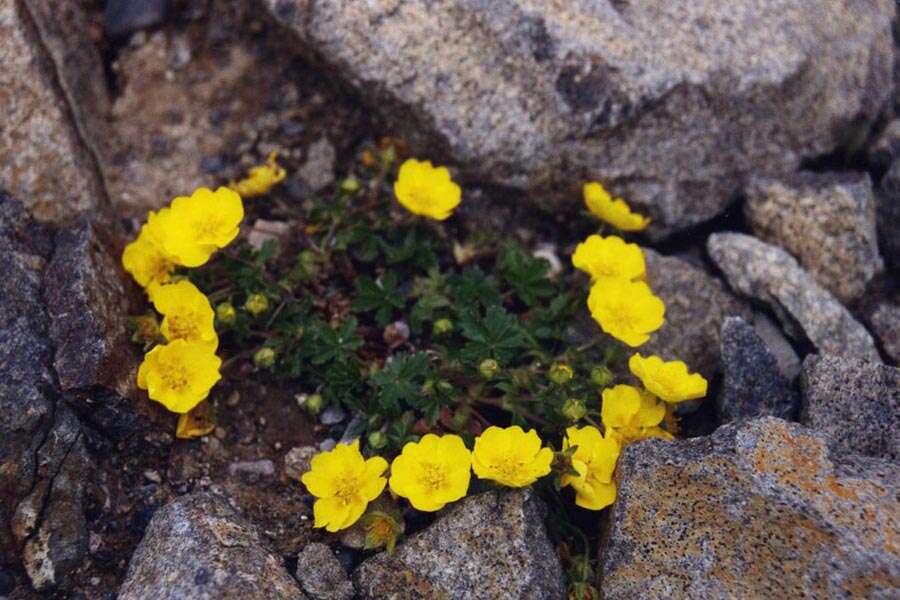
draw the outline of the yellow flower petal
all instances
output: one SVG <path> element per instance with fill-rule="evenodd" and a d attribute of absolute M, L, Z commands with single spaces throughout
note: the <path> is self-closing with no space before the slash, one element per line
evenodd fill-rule
<path fill-rule="evenodd" d="M 496 427 L 488 427 L 475 441 L 475 447 L 472 454 L 472 466 L 477 477 L 494 481 L 508 487 L 523 487 L 534 483 L 538 478 L 548 474 L 553 457 L 552 451 L 548 448 L 541 448 L 541 441 L 534 429 L 524 432 L 518 425 L 503 429 Z"/>
<path fill-rule="evenodd" d="M 612 482 L 612 477 L 620 451 L 620 445 L 612 435 L 603 436 L 595 427 L 586 426 L 581 428 L 568 427 L 563 443 L 564 449 L 576 447 L 572 461 L 581 476 L 564 478 L 563 483 L 572 487 L 576 492 L 576 504 L 591 510 L 599 510 L 615 501 L 615 486 Z"/>
<path fill-rule="evenodd" d="M 639 378 L 646 389 L 664 401 L 673 403 L 705 397 L 709 384 L 702 375 L 689 372 L 687 365 L 681 361 L 663 361 L 659 356 L 650 356 L 645 358 L 639 354 L 634 354 L 629 361 L 629 368 L 634 375 Z"/>
<path fill-rule="evenodd" d="M 218 344 L 218 339 L 214 326 L 215 314 L 206 296 L 189 281 L 183 280 L 176 283 L 163 285 L 155 289 L 151 299 L 157 311 L 164 316 L 160 330 L 169 342 L 179 339 L 206 344 L 214 351 Z"/>
<path fill-rule="evenodd" d="M 438 220 L 444 220 L 449 217 L 461 201 L 461 188 L 451 178 L 449 171 L 444 167 L 434 167 L 429 160 L 421 162 L 414 159 L 408 159 L 400 167 L 394 189 L 398 201 L 408 210 L 414 214 Z"/>
<path fill-rule="evenodd" d="M 418 442 L 410 442 L 405 445 L 400 455 L 395 458 L 391 465 L 390 489 L 398 495 L 407 498 L 415 509 L 426 511 L 436 511 L 447 504 L 463 497 L 467 493 L 471 472 L 471 455 L 460 436 L 427 434 Z"/>
<path fill-rule="evenodd" d="M 147 355 L 138 373 L 138 385 L 145 384 L 149 397 L 163 404 L 170 410 L 177 413 L 187 412 L 208 396 L 212 387 L 220 379 L 219 368 L 222 362 L 207 345 L 183 340 L 176 340 L 166 345 L 160 345 Z"/>
<path fill-rule="evenodd" d="M 616 278 L 630 280 L 639 279 L 645 277 L 645 264 L 643 252 L 638 245 L 631 243 L 626 243 L 621 237 L 615 236 L 602 237 L 598 235 L 592 235 L 577 246 L 572 256 L 572 262 L 573 266 L 589 274 L 593 280 L 608 278 Z"/>
<path fill-rule="evenodd" d="M 635 347 L 645 343 L 649 338 L 649 334 L 659 329 L 664 324 L 665 305 L 650 289 L 645 282 L 633 282 L 622 279 L 603 279 L 594 283 L 588 297 L 588 306 L 592 316 L 598 323 L 603 331 L 630 346 Z"/>
<path fill-rule="evenodd" d="M 630 208 L 625 201 L 619 198 L 615 199 L 606 191 L 600 183 L 591 182 L 584 185 L 583 194 L 586 205 L 590 212 L 602 220 L 623 231 L 641 231 L 649 224 L 650 220 L 642 215 L 631 212 Z"/>

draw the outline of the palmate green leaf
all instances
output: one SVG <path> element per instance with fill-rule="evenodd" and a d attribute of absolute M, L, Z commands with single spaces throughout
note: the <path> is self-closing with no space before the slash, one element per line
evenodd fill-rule
<path fill-rule="evenodd" d="M 486 307 L 501 304 L 501 295 L 496 280 L 491 276 L 485 274 L 477 268 L 468 268 L 449 278 L 449 285 L 458 311 L 477 311 L 479 305 Z"/>
<path fill-rule="evenodd" d="M 380 327 L 384 327 L 390 322 L 395 310 L 399 310 L 405 308 L 405 301 L 397 288 L 398 284 L 397 275 L 392 271 L 388 271 L 381 278 L 379 283 L 368 277 L 361 277 L 356 280 L 356 294 L 352 306 L 354 311 L 361 312 L 374 312 L 376 322 Z"/>
<path fill-rule="evenodd" d="M 460 326 L 463 337 L 467 340 L 461 352 L 463 359 L 473 363 L 479 362 L 487 358 L 492 358 L 503 364 L 509 364 L 517 354 L 527 346 L 527 340 L 516 317 L 500 306 L 495 305 L 488 308 L 483 318 L 475 317 L 465 317 L 460 322 Z"/>
<path fill-rule="evenodd" d="M 390 414 L 398 414 L 405 405 L 412 405 L 421 393 L 422 386 L 431 373 L 432 369 L 428 356 L 424 353 L 406 354 L 401 353 L 393 357 L 380 372 L 370 378 L 370 383 L 378 388 L 376 399 L 379 406 Z"/>
<path fill-rule="evenodd" d="M 431 233 L 424 229 L 413 225 L 406 232 L 402 239 L 388 241 L 380 240 L 382 250 L 387 264 L 391 266 L 409 266 L 422 271 L 428 270 L 437 264 L 437 257 L 433 248 L 433 241 Z"/>
<path fill-rule="evenodd" d="M 330 361 L 339 362 L 347 362 L 364 343 L 363 339 L 356 335 L 357 321 L 353 316 L 343 322 L 336 330 L 322 321 L 315 322 L 311 325 L 312 343 L 315 349 L 311 357 L 312 364 L 321 365 Z"/>
<path fill-rule="evenodd" d="M 533 257 L 520 245 L 513 241 L 507 241 L 499 250 L 497 258 L 497 266 L 503 279 L 516 293 L 519 298 L 528 306 L 533 306 L 539 303 L 542 299 L 551 297 L 556 294 L 555 286 L 548 276 L 550 265 L 545 259 Z"/>

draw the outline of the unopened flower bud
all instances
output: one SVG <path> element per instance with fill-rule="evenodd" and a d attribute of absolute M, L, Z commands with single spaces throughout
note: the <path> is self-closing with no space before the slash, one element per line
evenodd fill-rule
<path fill-rule="evenodd" d="M 552 382 L 558 385 L 564 385 L 570 382 L 573 378 L 573 370 L 569 365 L 562 363 L 554 363 L 549 370 L 549 377 Z"/>
<path fill-rule="evenodd" d="M 319 394 L 310 394 L 302 405 L 310 415 L 317 415 L 324 407 L 324 398 Z"/>
<path fill-rule="evenodd" d="M 255 317 L 267 312 L 269 308 L 269 303 L 266 296 L 255 292 L 248 297 L 244 305 L 245 310 Z"/>
<path fill-rule="evenodd" d="M 480 363 L 479 367 L 479 371 L 482 376 L 486 379 L 492 379 L 498 372 L 500 368 L 496 360 L 492 359 L 485 359 Z"/>
<path fill-rule="evenodd" d="M 351 175 L 344 179 L 341 183 L 341 189 L 346 192 L 351 193 L 358 191 L 360 188 L 360 183 L 355 177 Z"/>
<path fill-rule="evenodd" d="M 158 341 L 161 335 L 159 324 L 155 315 L 151 313 L 133 318 L 132 322 L 134 330 L 132 341 L 146 344 Z"/>
<path fill-rule="evenodd" d="M 585 416 L 587 410 L 583 400 L 574 398 L 569 398 L 564 402 L 561 413 L 572 422 L 576 422 Z"/>
<path fill-rule="evenodd" d="M 591 381 L 598 387 L 606 387 L 613 381 L 613 375 L 609 369 L 605 366 L 599 366 L 592 369 L 591 374 Z"/>
<path fill-rule="evenodd" d="M 221 302 L 216 307 L 216 318 L 221 325 L 225 326 L 229 326 L 233 325 L 236 319 L 236 308 L 229 302 Z"/>
<path fill-rule="evenodd" d="M 383 432 L 379 430 L 372 432 L 368 434 L 367 439 L 368 445 L 372 448 L 377 450 L 382 448 L 386 446 L 388 441 L 387 435 Z"/>
<path fill-rule="evenodd" d="M 267 369 L 272 367 L 276 358 L 276 353 L 274 349 L 267 347 L 263 347 L 256 351 L 253 356 L 254 365 L 258 368 L 263 369 Z"/>
<path fill-rule="evenodd" d="M 444 335 L 453 331 L 453 323 L 450 319 L 442 318 L 434 322 L 432 328 L 432 334 L 436 336 Z"/>

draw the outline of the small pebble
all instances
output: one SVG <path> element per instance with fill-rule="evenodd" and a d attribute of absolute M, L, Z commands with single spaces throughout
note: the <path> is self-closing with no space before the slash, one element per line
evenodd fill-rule
<path fill-rule="evenodd" d="M 335 406 L 328 406 L 320 415 L 320 422 L 324 425 L 329 426 L 341 423 L 346 418 L 347 414 L 342 408 Z"/>
<path fill-rule="evenodd" d="M 240 401 L 240 393 L 236 390 L 230 394 L 226 400 L 226 405 L 230 407 L 237 406 Z"/>
<path fill-rule="evenodd" d="M 143 474 L 147 480 L 158 484 L 162 482 L 162 478 L 158 472 L 154 470 L 145 470 Z"/>
<path fill-rule="evenodd" d="M 287 477 L 294 480 L 299 481 L 302 475 L 310 469 L 310 461 L 318 452 L 317 448 L 313 446 L 303 446 L 293 448 L 284 456 L 284 472 Z"/>
<path fill-rule="evenodd" d="M 329 451 L 335 448 L 337 443 L 334 439 L 330 438 L 325 438 L 319 445 L 319 449 L 322 451 Z"/>
<path fill-rule="evenodd" d="M 228 468 L 229 475 L 233 476 L 245 474 L 249 475 L 266 476 L 272 476 L 275 472 L 275 467 L 273 462 L 267 458 L 255 461 L 241 461 L 231 463 Z"/>

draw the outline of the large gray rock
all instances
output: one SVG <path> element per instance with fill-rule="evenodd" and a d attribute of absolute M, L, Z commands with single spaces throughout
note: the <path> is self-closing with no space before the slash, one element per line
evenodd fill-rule
<path fill-rule="evenodd" d="M 708 253 L 722 271 L 735 291 L 765 303 L 775 312 L 788 334 L 799 340 L 807 339 L 821 352 L 878 361 L 880 358 L 871 336 L 866 330 L 833 295 L 823 288 L 785 251 L 748 235 L 733 233 L 718 233 L 710 236 L 707 242 Z"/>
<path fill-rule="evenodd" d="M 900 549 L 895 542 L 900 534 L 900 466 L 895 462 L 856 456 L 841 457 L 830 455 L 824 438 L 812 430 L 771 417 L 725 425 L 709 437 L 669 442 L 654 439 L 627 446 L 618 462 L 619 495 L 612 509 L 610 529 L 602 549 L 602 592 L 607 600 L 642 598 L 893 598 L 900 590 Z"/>
<path fill-rule="evenodd" d="M 545 508 L 531 489 L 511 491 L 493 491 L 469 497 L 454 505 L 433 524 L 425 530 L 413 535 L 398 546 L 392 556 L 382 553 L 362 563 L 352 576 L 361 598 L 374 600 L 384 598 L 457 598 L 503 600 L 549 600 L 565 598 L 565 587 L 559 559 L 547 536 L 543 523 Z"/>
<path fill-rule="evenodd" d="M 78 421 L 59 399 L 59 390 L 52 368 L 53 351 L 48 339 L 49 320 L 41 298 L 43 271 L 52 251 L 52 238 L 49 232 L 32 221 L 21 204 L 0 192 L 0 564 L 22 563 L 37 590 L 68 586 L 70 573 L 79 566 L 87 550 L 86 524 L 82 506 L 83 484 L 89 477 L 90 465 L 86 454 Z"/>
<path fill-rule="evenodd" d="M 878 250 L 876 230 L 876 202 L 869 176 L 865 173 L 803 173 L 781 178 L 753 178 L 748 186 L 744 212 L 756 237 L 789 251 L 821 286 L 829 290 L 845 304 L 857 299 L 865 292 L 867 284 L 884 266 Z"/>
<path fill-rule="evenodd" d="M 724 209 L 748 172 L 783 173 L 796 169 L 802 158 L 824 153 L 874 118 L 891 97 L 893 52 L 890 24 L 895 8 L 890 0 L 828 0 L 812 11 L 803 0 L 770 0 L 748 3 L 581 0 L 550 2 L 543 0 L 381 0 L 362 2 L 335 0 L 265 0 L 272 14 L 296 34 L 302 46 L 329 65 L 399 131 L 418 154 L 452 159 L 473 176 L 512 186 L 557 190 L 588 179 L 599 179 L 652 215 L 654 233 L 668 232 L 709 218 Z"/>
<path fill-rule="evenodd" d="M 890 168 L 883 177 L 880 183 L 877 208 L 877 226 L 880 246 L 887 263 L 895 272 L 900 273 L 900 158 L 893 161 Z"/>
<path fill-rule="evenodd" d="M 351 600 L 354 596 L 354 589 L 342 565 L 328 546 L 320 543 L 310 543 L 300 553 L 297 558 L 296 576 L 304 590 L 312 600 Z"/>
<path fill-rule="evenodd" d="M 789 382 L 780 372 L 777 361 L 752 326 L 739 317 L 731 317 L 724 320 L 721 335 L 721 352 L 723 367 L 723 378 L 717 401 L 720 418 L 723 422 L 740 419 L 773 416 L 787 419 L 792 418 L 796 410 L 798 399 Z"/>
<path fill-rule="evenodd" d="M 809 355 L 804 362 L 801 379 L 802 401 L 800 422 L 823 432 L 827 436 L 834 451 L 843 454 L 854 453 L 900 461 L 900 369 L 881 364 L 825 355 Z"/>
<path fill-rule="evenodd" d="M 685 361 L 693 371 L 698 371 L 709 380 L 721 371 L 720 346 L 720 330 L 725 319 L 730 316 L 751 317 L 752 311 L 746 304 L 738 299 L 718 280 L 704 270 L 680 258 L 661 255 L 650 249 L 644 249 L 648 283 L 666 305 L 665 325 L 652 335 L 647 344 L 641 348 L 641 352 L 656 354 L 668 360 L 676 359 Z"/>
<path fill-rule="evenodd" d="M 105 80 L 99 56 L 88 34 L 80 3 L 74 0 L 4 0 L 0 5 L 0 115 L 4 133 L 0 137 L 0 187 L 22 200 L 34 216 L 45 221 L 61 222 L 106 204 L 106 192 L 97 168 L 95 140 L 104 140 L 104 126 L 101 118 L 108 103 L 105 90 Z"/>
<path fill-rule="evenodd" d="M 189 598 L 193 600 L 300 600 L 306 597 L 284 567 L 283 562 L 266 547 L 256 528 L 235 511 L 222 496 L 204 492 L 180 497 L 159 510 L 153 517 L 140 544 L 131 559 L 126 577 L 118 596 L 119 600 L 179 600 Z"/>
<path fill-rule="evenodd" d="M 884 299 L 876 305 L 869 316 L 872 330 L 881 343 L 882 347 L 887 355 L 896 363 L 900 364 L 900 304 Z"/>

